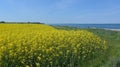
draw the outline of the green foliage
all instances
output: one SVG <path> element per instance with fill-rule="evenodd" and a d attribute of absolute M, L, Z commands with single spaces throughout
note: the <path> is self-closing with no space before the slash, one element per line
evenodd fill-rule
<path fill-rule="evenodd" d="M 105 38 L 108 43 L 110 47 L 108 54 L 109 60 L 107 62 L 105 67 L 113 67 L 117 66 L 115 67 L 120 67 L 119 62 L 120 62 L 120 31 L 115 31 L 100 29 L 86 29 L 91 32 L 92 32 L 97 35 L 103 38 L 104 40 Z M 118 66 L 118 65 L 119 65 L 119 66 Z"/>
<path fill-rule="evenodd" d="M 0 23 L 5 23 L 5 21 L 0 21 Z"/>

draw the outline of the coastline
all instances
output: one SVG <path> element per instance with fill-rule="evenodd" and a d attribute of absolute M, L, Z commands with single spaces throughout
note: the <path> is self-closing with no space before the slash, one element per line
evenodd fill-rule
<path fill-rule="evenodd" d="M 120 31 L 120 29 L 104 29 L 107 30 L 116 31 Z"/>

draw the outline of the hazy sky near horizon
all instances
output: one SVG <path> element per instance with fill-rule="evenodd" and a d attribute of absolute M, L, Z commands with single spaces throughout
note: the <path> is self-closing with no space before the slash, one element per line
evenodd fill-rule
<path fill-rule="evenodd" d="M 55 24 L 58 23 L 90 23 L 98 23 L 96 24 L 103 23 L 120 23 L 120 0 L 0 0 L 0 21 L 32 21 L 37 21 L 50 24 L 51 23 Z"/>

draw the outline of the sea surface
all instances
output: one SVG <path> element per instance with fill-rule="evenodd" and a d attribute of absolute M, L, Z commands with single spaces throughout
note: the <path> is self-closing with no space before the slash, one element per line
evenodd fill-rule
<path fill-rule="evenodd" d="M 120 24 L 52 24 L 50 25 L 57 26 L 67 26 L 71 27 L 84 28 L 94 28 L 107 29 L 120 29 Z"/>

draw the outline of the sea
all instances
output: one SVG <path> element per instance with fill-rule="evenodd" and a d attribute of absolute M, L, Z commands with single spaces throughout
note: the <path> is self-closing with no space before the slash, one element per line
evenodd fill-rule
<path fill-rule="evenodd" d="M 50 24 L 53 26 L 66 26 L 71 27 L 84 28 L 93 28 L 106 29 L 120 29 L 120 24 Z"/>

